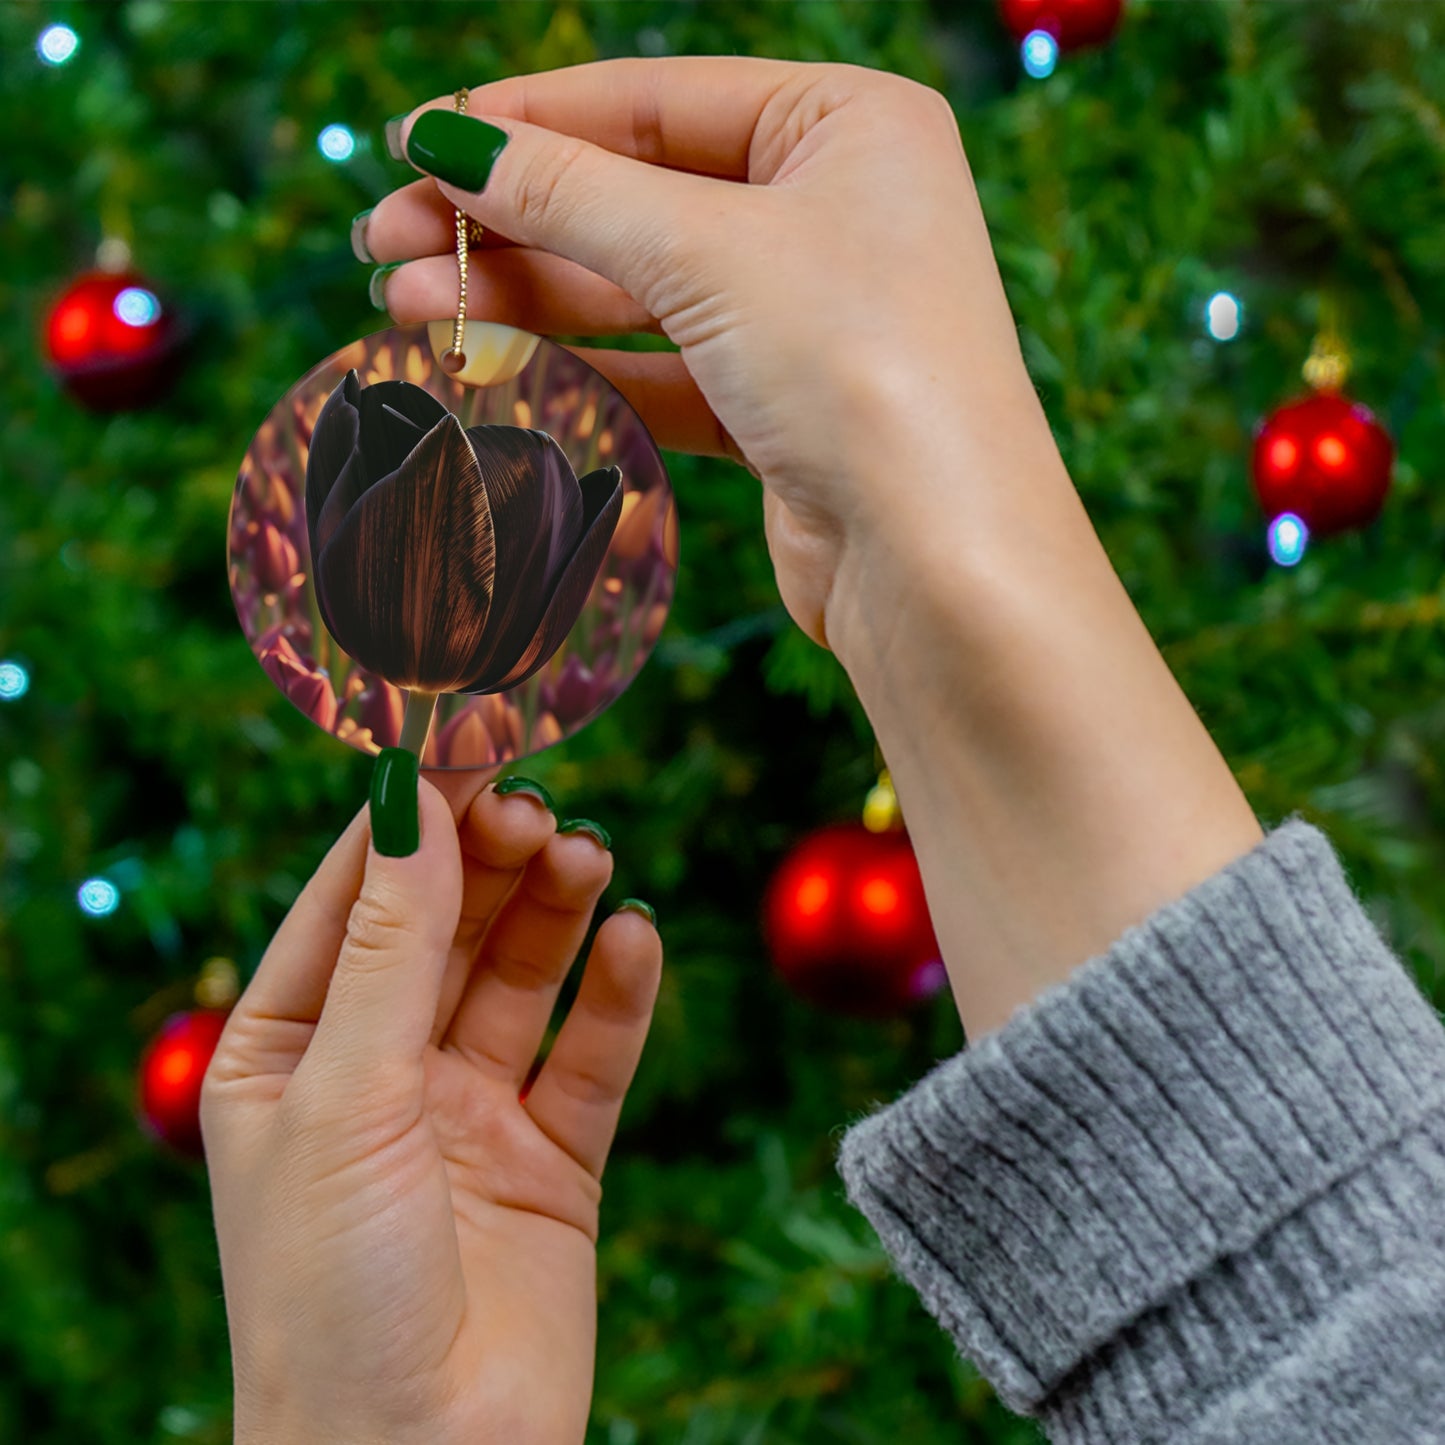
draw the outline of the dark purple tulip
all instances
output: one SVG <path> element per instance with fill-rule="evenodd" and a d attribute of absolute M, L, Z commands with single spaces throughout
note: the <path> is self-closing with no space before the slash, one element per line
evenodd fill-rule
<path fill-rule="evenodd" d="M 315 592 L 322 617 L 340 646 L 367 670 L 406 690 L 427 693 L 493 693 L 511 688 L 530 677 L 556 653 L 580 614 L 603 562 L 621 511 L 623 478 L 615 465 L 577 478 L 558 444 L 544 431 L 499 425 L 465 428 L 429 391 L 405 381 L 385 381 L 363 388 L 352 370 L 331 395 L 317 420 L 307 464 L 306 503 Z"/>

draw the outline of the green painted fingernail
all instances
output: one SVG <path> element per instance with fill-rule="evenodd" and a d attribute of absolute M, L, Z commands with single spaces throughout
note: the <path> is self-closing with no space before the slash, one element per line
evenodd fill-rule
<path fill-rule="evenodd" d="M 394 160 L 401 161 L 405 160 L 401 136 L 402 128 L 409 112 L 391 117 L 385 122 L 384 131 L 385 145 L 389 154 Z"/>
<path fill-rule="evenodd" d="M 372 273 L 369 284 L 368 293 L 373 305 L 380 310 L 386 311 L 385 291 L 386 277 L 404 262 L 395 262 L 380 266 Z"/>
<path fill-rule="evenodd" d="M 656 914 L 654 909 L 644 901 L 636 898 L 629 898 L 622 901 L 618 906 L 617 912 L 630 911 L 636 912 L 646 917 L 650 924 L 656 926 Z"/>
<path fill-rule="evenodd" d="M 419 846 L 419 813 L 418 790 L 419 762 L 417 755 L 404 748 L 384 748 L 378 756 L 372 774 L 370 798 L 370 815 L 373 841 L 378 853 L 390 857 L 405 857 L 415 853 Z"/>
<path fill-rule="evenodd" d="M 366 242 L 366 226 L 374 208 L 368 208 L 357 214 L 351 222 L 350 235 L 350 243 L 354 254 L 360 262 L 376 265 L 376 258 L 371 254 Z"/>
<path fill-rule="evenodd" d="M 557 831 L 561 834 L 586 833 L 593 837 L 604 849 L 611 850 L 611 835 L 599 824 L 592 820 L 579 818 L 566 821 L 559 826 Z"/>
<path fill-rule="evenodd" d="M 510 138 L 505 132 L 487 122 L 449 110 L 429 109 L 417 118 L 406 141 L 406 158 L 417 167 L 465 191 L 480 192 L 485 186 L 495 162 Z"/>
<path fill-rule="evenodd" d="M 513 775 L 495 785 L 494 791 L 497 795 L 506 796 L 516 793 L 521 793 L 537 798 L 550 811 L 555 813 L 556 809 L 554 800 L 546 788 L 540 783 L 524 777 Z"/>

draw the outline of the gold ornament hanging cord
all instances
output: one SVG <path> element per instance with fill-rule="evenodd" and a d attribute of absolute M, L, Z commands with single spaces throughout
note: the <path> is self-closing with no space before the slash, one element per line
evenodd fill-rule
<path fill-rule="evenodd" d="M 453 375 L 461 372 L 468 362 L 463 349 L 467 307 L 469 244 L 480 244 L 485 232 L 481 225 L 459 209 L 455 211 L 456 244 L 459 278 L 459 296 L 451 346 L 439 359 L 444 371 Z M 454 110 L 465 115 L 469 99 L 469 89 L 461 88 L 454 93 Z"/>

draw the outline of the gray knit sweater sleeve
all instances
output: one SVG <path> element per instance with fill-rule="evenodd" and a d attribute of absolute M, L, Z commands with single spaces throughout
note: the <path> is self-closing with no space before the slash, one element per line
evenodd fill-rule
<path fill-rule="evenodd" d="M 852 1127 L 838 1161 L 851 1199 L 877 1230 L 900 1273 L 1012 1408 L 1041 1416 L 1051 1440 L 1069 1445 L 1384 1444 L 1445 1441 L 1445 1034 L 1440 1021 L 1362 910 L 1324 833 L 1293 818 L 1246 855 L 1148 919 L 991 1035 L 938 1066 L 902 1098 Z"/>

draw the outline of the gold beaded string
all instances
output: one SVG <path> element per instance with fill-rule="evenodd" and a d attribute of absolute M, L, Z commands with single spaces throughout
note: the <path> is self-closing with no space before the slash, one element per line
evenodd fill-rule
<path fill-rule="evenodd" d="M 459 373 L 466 365 L 466 357 L 463 349 L 467 304 L 469 241 L 481 242 L 482 230 L 479 224 L 471 223 L 464 212 L 459 209 L 455 211 L 456 247 L 459 277 L 459 296 L 451 346 L 440 358 L 441 367 L 449 374 Z M 461 88 L 454 93 L 454 110 L 465 115 L 469 99 L 469 89 Z"/>

